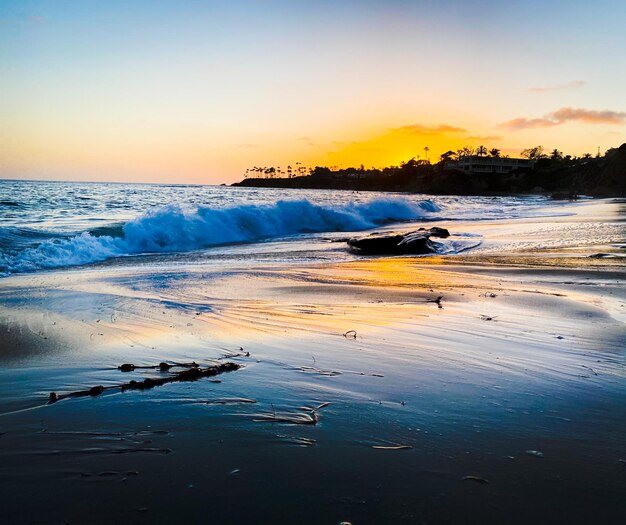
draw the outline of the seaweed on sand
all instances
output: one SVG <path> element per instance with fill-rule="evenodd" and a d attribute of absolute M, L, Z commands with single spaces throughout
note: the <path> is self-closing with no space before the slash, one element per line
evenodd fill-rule
<path fill-rule="evenodd" d="M 121 372 L 129 372 L 133 371 L 137 369 L 157 369 L 164 372 L 169 370 L 174 367 L 195 368 L 200 367 L 195 361 L 191 363 L 175 363 L 171 364 L 166 362 L 162 362 L 157 365 L 149 365 L 145 366 L 135 365 L 131 363 L 125 363 L 117 367 Z"/>
<path fill-rule="evenodd" d="M 280 439 L 283 442 L 300 446 L 306 447 L 315 446 L 318 442 L 314 439 L 305 437 L 284 435 L 280 434 L 276 434 L 276 437 Z"/>
<path fill-rule="evenodd" d="M 255 414 L 253 421 L 258 422 L 283 423 L 288 423 L 306 425 L 315 425 L 319 422 L 318 411 L 330 404 L 329 402 L 325 402 L 314 408 L 304 407 L 300 407 L 300 412 L 277 412 L 274 410 L 270 413 Z"/>
<path fill-rule="evenodd" d="M 123 392 L 127 390 L 145 390 L 170 383 L 179 382 L 194 381 L 206 377 L 212 377 L 222 373 L 234 371 L 239 369 L 243 366 L 232 362 L 227 362 L 205 367 L 195 366 L 165 377 L 153 378 L 147 378 L 142 381 L 138 381 L 132 380 L 126 383 L 105 387 L 101 385 L 95 386 L 87 390 L 77 391 L 59 395 L 55 392 L 51 392 L 49 396 L 49 405 L 63 399 L 73 397 L 94 397 L 99 395 L 105 391 L 118 389 Z"/>
<path fill-rule="evenodd" d="M 250 404 L 254 404 L 258 402 L 254 399 L 246 398 L 221 398 L 217 399 L 214 399 L 198 401 L 197 400 L 196 404 L 216 405 L 227 405 Z"/>
<path fill-rule="evenodd" d="M 411 449 L 414 447 L 411 445 L 395 444 L 391 444 L 389 445 L 372 445 L 373 450 L 374 449 L 383 450 L 400 450 Z"/>

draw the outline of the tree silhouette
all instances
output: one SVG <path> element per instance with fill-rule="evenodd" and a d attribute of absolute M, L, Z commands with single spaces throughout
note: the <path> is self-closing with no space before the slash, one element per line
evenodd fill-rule
<path fill-rule="evenodd" d="M 550 154 L 550 158 L 555 161 L 559 161 L 563 159 L 563 153 L 557 149 L 555 148 Z"/>
<path fill-rule="evenodd" d="M 474 153 L 474 149 L 468 146 L 464 146 L 464 147 L 457 150 L 457 157 L 460 159 L 465 157 L 472 156 Z"/>
<path fill-rule="evenodd" d="M 476 155 L 480 156 L 484 156 L 487 155 L 487 149 L 485 146 L 481 145 L 476 150 Z"/>
<path fill-rule="evenodd" d="M 543 146 L 537 146 L 535 147 L 526 149 L 521 152 L 522 157 L 528 158 L 530 160 L 536 160 L 547 157 L 543 152 Z"/>
<path fill-rule="evenodd" d="M 445 162 L 453 159 L 453 157 L 457 155 L 457 153 L 451 150 L 448 150 L 448 151 L 440 155 L 440 158 L 442 162 Z"/>
<path fill-rule="evenodd" d="M 492 148 L 489 152 L 490 155 L 495 158 L 499 158 L 501 156 L 501 152 L 500 149 L 494 148 Z"/>

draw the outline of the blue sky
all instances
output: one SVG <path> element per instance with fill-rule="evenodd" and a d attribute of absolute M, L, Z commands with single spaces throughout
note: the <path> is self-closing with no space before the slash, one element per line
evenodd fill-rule
<path fill-rule="evenodd" d="M 582 118 L 543 128 L 507 129 L 501 125 L 514 119 L 539 119 L 562 108 L 620 113 L 626 112 L 626 31 L 626 2 L 610 1 L 585 2 L 445 1 L 255 1 L 205 2 L 121 1 L 0 1 L 0 176 L 140 180 L 188 180 L 192 182 L 218 182 L 236 179 L 250 164 L 356 162 L 360 143 L 366 163 L 379 164 L 400 160 L 428 140 L 433 150 L 474 137 L 489 137 L 494 146 L 511 151 L 539 143 L 578 153 L 619 144 L 626 139 L 624 123 Z M 464 136 L 414 137 L 415 145 L 398 138 L 396 152 L 387 137 L 391 130 L 412 125 L 431 126 L 444 124 L 468 130 Z"/>

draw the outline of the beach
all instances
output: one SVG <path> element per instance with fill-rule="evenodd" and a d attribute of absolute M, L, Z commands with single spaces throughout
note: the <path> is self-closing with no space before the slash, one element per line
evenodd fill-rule
<path fill-rule="evenodd" d="M 424 257 L 362 256 L 348 253 L 345 236 L 364 235 L 347 225 L 332 231 L 318 227 L 314 236 L 288 230 L 264 243 L 221 244 L 205 251 L 165 251 L 156 257 L 138 251 L 121 254 L 120 240 L 106 241 L 109 255 L 64 266 L 20 267 L 43 259 L 12 254 L 0 283 L 0 455 L 1 521 L 8 523 L 405 523 L 618 523 L 626 516 L 626 250 L 624 201 L 607 199 L 565 203 L 537 202 L 528 214 L 450 217 L 455 202 L 433 199 L 434 205 L 422 205 L 424 217 L 380 224 L 378 231 L 412 231 L 419 227 L 444 226 L 454 235 L 439 253 Z M 134 390 L 113 387 L 189 369 L 193 362 L 204 368 L 232 362 L 241 368 L 206 378 Z M 102 384 L 104 392 L 49 402 L 50 396 L 86 391 Z M 373 214 L 367 193 L 357 197 Z M 135 365 L 128 373 L 119 369 L 124 363 Z M 175 368 L 157 369 L 162 361 Z M 124 242 L 131 247 L 128 227 Z"/>

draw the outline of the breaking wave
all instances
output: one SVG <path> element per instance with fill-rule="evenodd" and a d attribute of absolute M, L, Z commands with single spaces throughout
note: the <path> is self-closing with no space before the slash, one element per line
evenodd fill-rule
<path fill-rule="evenodd" d="M 294 201 L 279 201 L 272 205 L 245 205 L 227 208 L 198 207 L 189 209 L 176 205 L 171 205 L 151 211 L 118 227 L 97 230 L 59 239 L 49 239 L 25 249 L 4 251 L 0 256 L 0 273 L 13 273 L 85 264 L 102 261 L 110 258 L 137 254 L 192 251 L 223 244 L 249 242 L 304 233 L 364 230 L 389 223 L 422 219 L 441 210 L 431 201 L 412 202 L 402 199 L 377 199 L 366 203 L 329 206 L 316 205 L 306 200 Z"/>

